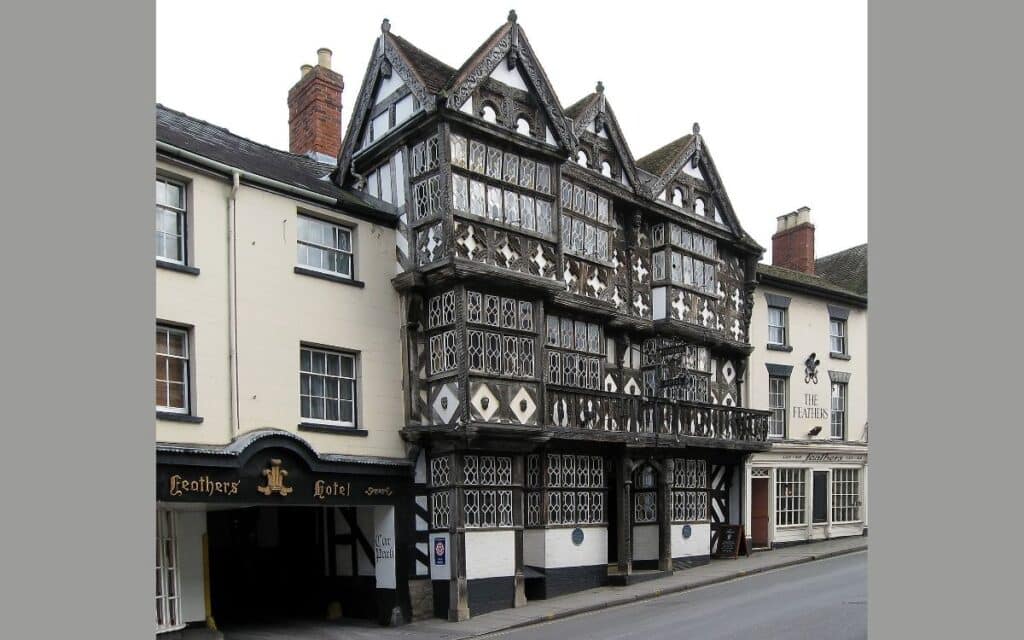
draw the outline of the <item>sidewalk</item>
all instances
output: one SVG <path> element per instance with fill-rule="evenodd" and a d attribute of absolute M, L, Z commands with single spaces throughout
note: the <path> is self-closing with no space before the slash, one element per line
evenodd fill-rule
<path fill-rule="evenodd" d="M 545 600 L 532 601 L 523 607 L 503 610 L 476 616 L 464 622 L 454 623 L 439 619 L 422 620 L 392 629 L 373 625 L 330 625 L 270 630 L 241 634 L 227 633 L 224 640 L 276 640 L 286 638 L 344 639 L 349 640 L 389 639 L 460 640 L 521 627 L 727 581 L 743 576 L 820 559 L 868 549 L 867 538 L 859 536 L 805 544 L 770 551 L 756 552 L 750 557 L 712 561 L 709 565 L 677 571 L 673 576 L 626 586 L 601 587 Z"/>

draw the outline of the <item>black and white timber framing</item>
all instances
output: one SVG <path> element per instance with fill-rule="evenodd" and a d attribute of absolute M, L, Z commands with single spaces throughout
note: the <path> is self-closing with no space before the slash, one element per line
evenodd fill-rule
<path fill-rule="evenodd" d="M 402 295 L 406 422 L 402 434 L 415 452 L 416 474 L 409 525 L 415 524 L 415 548 L 408 551 L 410 579 L 431 577 L 435 615 L 456 620 L 560 593 L 708 562 L 721 524 L 740 522 L 739 475 L 746 454 L 766 450 L 767 413 L 741 407 L 756 265 L 763 250 L 741 227 L 699 128 L 635 161 L 600 82 L 594 92 L 563 109 L 514 12 L 459 69 L 451 68 L 393 33 L 386 19 L 374 47 L 332 179 L 341 187 L 359 189 L 395 204 L 401 211 L 393 285 Z"/>

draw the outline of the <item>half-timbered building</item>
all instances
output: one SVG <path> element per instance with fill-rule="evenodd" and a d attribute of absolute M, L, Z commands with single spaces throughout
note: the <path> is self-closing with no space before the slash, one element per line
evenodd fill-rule
<path fill-rule="evenodd" d="M 361 190 L 398 208 L 393 287 L 400 293 L 404 412 L 402 433 L 415 460 L 415 549 L 409 564 L 410 579 L 430 580 L 434 614 L 454 620 L 608 582 L 623 583 L 710 561 L 721 525 L 741 522 L 742 470 L 747 453 L 766 450 L 767 412 L 743 408 L 756 265 L 763 250 L 739 224 L 700 127 L 635 160 L 603 86 L 564 108 L 514 12 L 459 68 L 447 65 L 392 32 L 386 19 L 375 42 L 332 176 L 339 188 Z"/>

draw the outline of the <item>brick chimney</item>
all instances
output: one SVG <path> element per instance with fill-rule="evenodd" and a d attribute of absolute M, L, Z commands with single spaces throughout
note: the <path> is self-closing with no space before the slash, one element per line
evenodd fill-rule
<path fill-rule="evenodd" d="M 795 211 L 778 217 L 777 231 L 772 237 L 772 265 L 787 268 L 813 275 L 815 274 L 815 250 L 814 246 L 815 228 L 810 219 L 810 208 L 802 207 Z"/>
<path fill-rule="evenodd" d="M 342 108 L 341 99 L 344 85 L 342 76 L 331 69 L 332 51 L 322 47 L 318 52 L 318 62 L 316 66 L 302 65 L 300 80 L 288 91 L 289 123 L 289 151 L 295 154 L 306 155 L 325 163 L 335 163 L 340 151 L 342 137 L 341 120 Z"/>

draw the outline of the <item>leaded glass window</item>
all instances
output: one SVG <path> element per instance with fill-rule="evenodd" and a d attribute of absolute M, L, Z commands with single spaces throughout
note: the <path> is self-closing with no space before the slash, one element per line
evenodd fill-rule
<path fill-rule="evenodd" d="M 485 173 L 486 156 L 487 150 L 485 144 L 472 140 L 470 144 L 469 166 L 470 170 L 481 174 Z"/>
<path fill-rule="evenodd" d="M 483 183 L 476 181 L 470 181 L 470 213 L 482 217 L 486 214 L 486 189 Z"/>
<path fill-rule="evenodd" d="M 450 137 L 450 142 L 451 164 L 463 168 L 468 168 L 468 147 L 466 137 L 453 134 Z"/>
<path fill-rule="evenodd" d="M 487 169 L 486 173 L 488 177 L 495 179 L 501 179 L 502 175 L 502 150 L 495 148 L 488 148 L 487 153 Z"/>
<path fill-rule="evenodd" d="M 452 173 L 453 207 L 456 211 L 463 212 L 469 212 L 469 188 L 467 178 L 458 174 Z"/>
<path fill-rule="evenodd" d="M 503 217 L 502 206 L 502 192 L 500 188 L 492 186 L 487 186 L 487 203 L 488 217 L 493 220 L 502 221 Z"/>
<path fill-rule="evenodd" d="M 515 226 L 520 226 L 519 196 L 515 191 L 504 191 L 505 223 Z"/>

